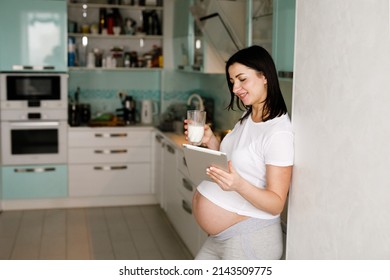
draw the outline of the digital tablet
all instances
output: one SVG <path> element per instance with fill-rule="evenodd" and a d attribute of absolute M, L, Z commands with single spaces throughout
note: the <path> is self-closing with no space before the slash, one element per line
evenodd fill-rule
<path fill-rule="evenodd" d="M 187 144 L 183 144 L 183 149 L 186 163 L 189 173 L 191 181 L 196 185 L 200 184 L 204 180 L 213 181 L 206 173 L 206 169 L 211 166 L 215 166 L 221 169 L 228 171 L 228 161 L 226 153 L 205 148 L 191 145 Z"/>

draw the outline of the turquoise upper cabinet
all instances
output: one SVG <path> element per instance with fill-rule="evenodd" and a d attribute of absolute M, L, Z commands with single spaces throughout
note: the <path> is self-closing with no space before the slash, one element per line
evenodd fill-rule
<path fill-rule="evenodd" d="M 280 77 L 291 77 L 293 72 L 294 52 L 295 21 L 295 0 L 273 0 L 273 41 L 272 52 L 276 65 Z"/>
<path fill-rule="evenodd" d="M 191 0 L 173 0 L 174 4 L 173 19 L 173 30 L 172 34 L 174 53 L 173 57 L 174 61 L 173 65 L 177 69 L 189 69 L 191 64 L 191 60 L 193 53 L 194 36 L 193 27 L 191 20 L 189 9 L 193 1 Z"/>
<path fill-rule="evenodd" d="M 0 36 L 1 40 L 0 49 L 0 71 L 46 70 L 62 72 L 67 70 L 67 13 L 66 0 L 1 0 L 0 7 Z"/>

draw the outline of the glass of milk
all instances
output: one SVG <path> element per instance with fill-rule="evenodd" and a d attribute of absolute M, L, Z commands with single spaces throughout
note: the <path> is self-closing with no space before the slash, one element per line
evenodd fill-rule
<path fill-rule="evenodd" d="M 198 146 L 201 145 L 203 136 L 204 134 L 204 129 L 206 118 L 206 111 L 194 110 L 188 110 L 187 113 L 187 132 L 188 132 L 187 136 L 190 144 Z"/>

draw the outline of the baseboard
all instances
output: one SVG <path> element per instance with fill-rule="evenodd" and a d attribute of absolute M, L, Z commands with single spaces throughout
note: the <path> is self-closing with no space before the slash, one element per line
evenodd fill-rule
<path fill-rule="evenodd" d="M 103 207 L 114 206 L 133 205 L 137 205 L 158 204 L 157 198 L 152 194 L 148 195 L 142 195 L 120 196 L 91 197 L 72 197 L 62 198 L 40 199 L 11 200 L 3 200 L 1 203 L 3 211 L 12 210 L 21 210 L 44 209 L 72 208 L 91 207 Z"/>

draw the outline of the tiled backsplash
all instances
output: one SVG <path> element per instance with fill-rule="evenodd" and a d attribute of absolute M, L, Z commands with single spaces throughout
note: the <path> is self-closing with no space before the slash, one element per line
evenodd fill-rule
<path fill-rule="evenodd" d="M 86 89 L 80 88 L 80 96 L 79 103 L 87 103 L 91 104 L 91 112 L 93 116 L 99 113 L 106 112 L 113 112 L 122 106 L 121 101 L 118 95 L 120 91 L 121 92 L 133 97 L 136 102 L 136 107 L 138 111 L 141 106 L 141 100 L 146 99 L 151 99 L 159 103 L 160 101 L 160 90 L 141 90 L 131 89 L 113 90 L 91 89 Z M 69 89 L 69 95 L 73 98 L 76 88 Z"/>
<path fill-rule="evenodd" d="M 214 127 L 219 130 L 231 129 L 242 114 L 240 111 L 228 111 L 225 109 L 230 100 L 230 95 L 226 83 L 226 79 L 224 74 L 208 74 L 165 70 L 147 71 L 89 71 L 80 71 L 70 72 L 69 79 L 69 96 L 73 98 L 78 86 L 80 89 L 80 95 L 79 99 L 81 103 L 90 103 L 92 116 L 102 112 L 115 112 L 116 109 L 121 107 L 121 102 L 117 93 L 122 92 L 132 96 L 136 102 L 136 107 L 139 115 L 142 99 L 151 99 L 157 102 L 161 111 L 160 114 L 166 112 L 167 108 L 177 105 L 185 105 L 189 96 L 194 93 L 206 98 L 212 98 L 214 101 Z M 291 104 L 291 82 L 282 82 L 281 86 L 289 108 Z M 158 124 L 159 118 L 156 118 L 155 124 Z"/>
<path fill-rule="evenodd" d="M 89 103 L 91 106 L 92 117 L 99 113 L 106 112 L 115 113 L 116 109 L 121 108 L 122 104 L 118 94 L 121 92 L 133 97 L 136 102 L 136 107 L 139 115 L 141 104 L 141 100 L 146 99 L 151 99 L 159 103 L 161 94 L 160 88 L 161 82 L 161 70 L 135 71 L 113 71 L 87 70 L 85 71 L 71 71 L 69 75 L 69 96 L 73 98 L 78 86 L 80 89 L 79 101 L 82 103 Z"/>

